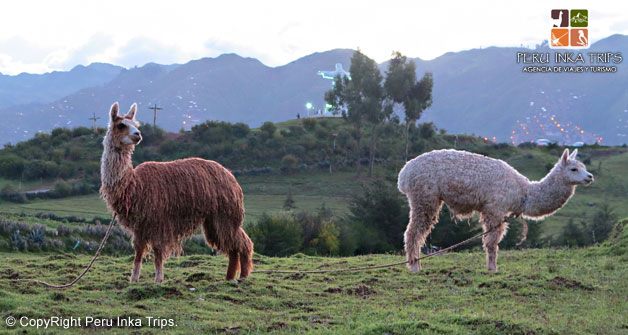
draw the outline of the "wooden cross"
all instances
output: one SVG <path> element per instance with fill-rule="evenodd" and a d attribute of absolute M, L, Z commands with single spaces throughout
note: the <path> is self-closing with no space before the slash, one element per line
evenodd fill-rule
<path fill-rule="evenodd" d="M 96 131 L 96 121 L 102 117 L 97 117 L 95 113 L 96 112 L 93 112 L 93 116 L 87 119 L 92 120 L 93 124 L 92 128 L 93 128 L 94 131 Z"/>
<path fill-rule="evenodd" d="M 155 129 L 156 125 L 156 117 L 157 111 L 161 110 L 163 109 L 159 107 L 155 104 L 153 107 L 149 107 L 147 108 L 153 110 L 154 117 L 153 118 L 153 129 Z"/>

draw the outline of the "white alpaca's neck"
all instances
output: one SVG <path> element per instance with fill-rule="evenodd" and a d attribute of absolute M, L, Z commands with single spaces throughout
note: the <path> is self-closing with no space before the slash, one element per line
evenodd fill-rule
<path fill-rule="evenodd" d="M 537 219 L 541 219 L 553 213 L 564 206 L 574 193 L 576 187 L 568 183 L 561 178 L 559 171 L 559 167 L 554 167 L 544 178 L 539 181 L 530 182 L 528 186 L 527 196 L 525 200 L 523 215 L 528 218 Z"/>
<path fill-rule="evenodd" d="M 131 158 L 133 151 L 133 147 L 123 148 L 117 148 L 113 145 L 111 137 L 108 132 L 103 142 L 104 149 L 101 161 L 101 180 L 102 186 L 110 190 L 120 186 L 120 184 L 127 182 L 128 177 L 133 173 L 132 159 Z"/>

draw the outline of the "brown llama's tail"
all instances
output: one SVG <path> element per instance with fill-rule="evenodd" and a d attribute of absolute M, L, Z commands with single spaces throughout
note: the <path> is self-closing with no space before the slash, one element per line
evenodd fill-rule
<path fill-rule="evenodd" d="M 253 261 L 254 245 L 252 241 L 241 226 L 238 230 L 237 235 L 238 244 L 240 247 L 239 253 L 240 261 L 240 278 L 243 279 L 250 275 L 253 270 Z"/>

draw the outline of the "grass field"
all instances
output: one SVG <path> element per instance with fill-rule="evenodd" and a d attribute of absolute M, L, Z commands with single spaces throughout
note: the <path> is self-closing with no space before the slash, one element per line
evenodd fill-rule
<path fill-rule="evenodd" d="M 109 332 L 148 334 L 161 330 L 147 325 L 147 316 L 171 320 L 174 325 L 163 328 L 170 333 L 184 334 L 199 333 L 244 334 L 253 333 L 378 334 L 625 334 L 627 330 L 628 263 L 625 255 L 612 255 L 603 246 L 589 249 L 505 251 L 500 253 L 500 273 L 490 274 L 484 270 L 484 256 L 481 252 L 454 253 L 425 260 L 422 273 L 412 274 L 402 267 L 340 274 L 271 274 L 255 273 L 246 281 L 236 286 L 223 281 L 226 259 L 221 256 L 191 256 L 172 259 L 166 265 L 166 281 L 161 285 L 152 284 L 152 264 L 145 264 L 140 284 L 129 284 L 128 279 L 132 257 L 100 257 L 93 270 L 76 287 L 63 291 L 48 290 L 33 284 L 12 279 L 37 278 L 55 282 L 66 282 L 87 263 L 90 256 L 6 253 L 0 255 L 0 332 L 35 332 L 35 328 L 7 327 L 3 321 L 9 317 L 43 318 L 52 316 L 84 318 L 88 316 L 105 319 L 140 318 L 143 326 L 139 328 L 120 328 L 114 323 Z M 381 264 L 398 261 L 402 256 L 376 255 L 346 258 L 307 257 L 300 254 L 288 258 L 255 257 L 256 269 L 324 269 Z M 45 330 L 46 334 L 99 332 L 107 329 L 83 324 L 66 330 L 56 327 Z"/>

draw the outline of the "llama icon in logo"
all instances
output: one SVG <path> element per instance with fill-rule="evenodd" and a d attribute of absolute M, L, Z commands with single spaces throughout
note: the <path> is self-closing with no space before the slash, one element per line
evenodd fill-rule
<path fill-rule="evenodd" d="M 566 9 L 553 9 L 551 12 L 551 17 L 553 21 L 553 27 L 568 27 L 569 25 L 569 11 Z"/>

